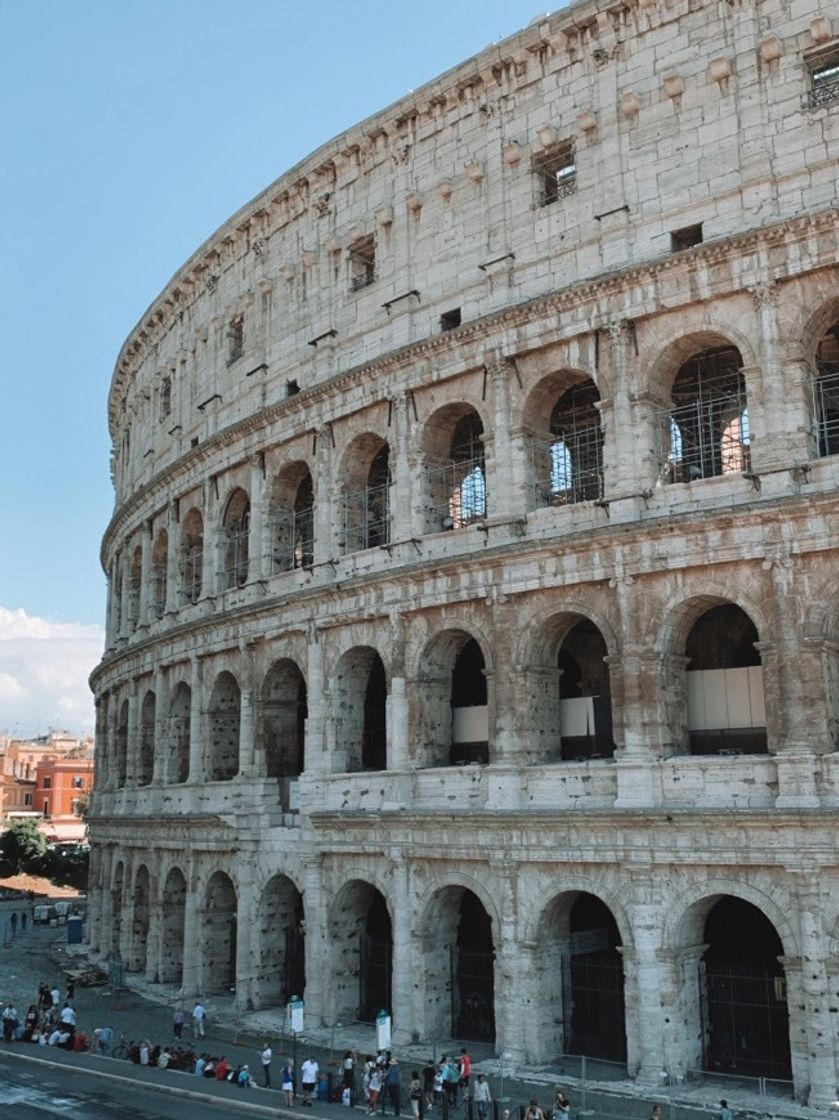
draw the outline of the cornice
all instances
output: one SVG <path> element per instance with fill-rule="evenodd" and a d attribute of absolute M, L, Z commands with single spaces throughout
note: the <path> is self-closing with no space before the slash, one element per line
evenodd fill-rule
<path fill-rule="evenodd" d="M 492 312 L 444 334 L 432 335 L 388 352 L 317 383 L 290 398 L 280 400 L 216 432 L 196 448 L 192 448 L 132 493 L 116 510 L 103 535 L 99 562 L 107 572 L 107 557 L 113 540 L 152 495 L 166 495 L 179 476 L 192 474 L 202 463 L 210 462 L 218 449 L 249 435 L 263 431 L 283 417 L 301 414 L 306 407 L 355 387 L 359 381 L 377 382 L 378 377 L 409 366 L 422 358 L 437 356 L 465 343 L 485 341 L 487 351 L 494 347 L 489 335 L 619 295 L 627 289 L 668 274 L 694 271 L 698 264 L 715 265 L 741 257 L 762 246 L 769 247 L 790 240 L 800 240 L 813 231 L 839 230 L 839 209 L 829 209 L 816 214 L 804 215 L 717 240 L 706 242 L 690 250 L 603 274 Z M 615 315 L 608 313 L 589 320 L 572 334 L 586 334 L 597 329 L 605 329 Z M 795 279 L 800 273 L 787 274 L 777 269 L 761 278 L 781 282 Z M 640 321 L 662 310 L 657 307 L 632 313 Z M 287 438 L 294 438 L 312 429 L 310 422 L 305 422 Z M 739 294 L 743 289 L 733 286 L 728 294 Z M 676 310 L 679 304 L 668 305 L 668 310 Z"/>

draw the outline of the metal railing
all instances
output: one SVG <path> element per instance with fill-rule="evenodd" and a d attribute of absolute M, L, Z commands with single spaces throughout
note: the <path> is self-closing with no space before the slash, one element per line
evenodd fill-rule
<path fill-rule="evenodd" d="M 442 529 L 459 529 L 485 518 L 487 509 L 485 466 L 483 456 L 452 463 L 444 467 L 429 471 L 429 488 L 432 499 L 432 508 Z"/>
<path fill-rule="evenodd" d="M 345 495 L 344 508 L 344 552 L 349 553 L 388 544 L 390 540 L 390 488 L 388 484 L 368 488 L 362 491 Z"/>
<path fill-rule="evenodd" d="M 247 581 L 249 564 L 249 531 L 248 527 L 226 530 L 223 546 L 224 566 L 219 573 L 219 590 L 222 591 L 244 586 Z"/>
<path fill-rule="evenodd" d="M 814 421 L 818 444 L 818 452 L 821 457 L 839 453 L 839 362 L 821 362 L 819 376 L 813 385 L 815 414 Z"/>
<path fill-rule="evenodd" d="M 272 551 L 272 566 L 275 573 L 301 568 L 311 567 L 313 563 L 314 533 L 314 506 L 275 515 L 272 521 L 271 531 L 274 544 Z"/>
<path fill-rule="evenodd" d="M 599 425 L 591 425 L 554 438 L 532 439 L 530 446 L 531 477 L 536 507 L 559 506 L 600 499 L 603 495 L 602 431 Z"/>
<path fill-rule="evenodd" d="M 751 467 L 749 418 L 745 395 L 738 394 L 691 402 L 663 413 L 658 427 L 659 443 L 655 453 L 660 465 L 660 476 L 664 482 L 690 482 L 723 475 L 748 473 Z"/>
<path fill-rule="evenodd" d="M 820 79 L 816 74 L 811 77 L 812 85 L 807 95 L 807 104 L 809 108 L 813 109 L 828 105 L 839 100 L 839 72 L 834 71 L 836 76 L 829 79 Z"/>
<path fill-rule="evenodd" d="M 184 549 L 180 554 L 178 567 L 179 573 L 179 585 L 183 602 L 187 604 L 195 604 L 201 596 L 203 572 L 203 546 L 196 545 Z"/>
<path fill-rule="evenodd" d="M 165 611 L 167 588 L 167 570 L 165 565 L 157 565 L 152 568 L 151 577 L 151 593 L 152 613 L 156 619 L 162 618 Z"/>

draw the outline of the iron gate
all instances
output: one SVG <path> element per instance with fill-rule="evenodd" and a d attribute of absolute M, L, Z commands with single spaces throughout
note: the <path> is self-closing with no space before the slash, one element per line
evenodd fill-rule
<path fill-rule="evenodd" d="M 569 1053 L 580 1054 L 623 1063 L 627 1054 L 626 1043 L 623 961 L 611 950 L 602 952 L 574 955 L 566 958 L 565 981 L 564 988 L 571 1006 L 566 1006 L 566 1023 L 570 1023 Z"/>
<path fill-rule="evenodd" d="M 493 1042 L 495 1038 L 494 995 L 494 954 L 453 945 L 451 951 L 451 1013 L 452 1037 L 475 1042 Z"/>
<path fill-rule="evenodd" d="M 391 938 L 374 938 L 362 932 L 359 943 L 359 1019 L 363 1022 L 374 1022 L 379 1011 L 383 1009 L 391 1010 L 392 942 Z"/>
<path fill-rule="evenodd" d="M 782 1079 L 792 1078 L 785 978 L 762 971 L 741 971 L 731 967 L 700 962 L 700 990 L 702 994 L 703 1034 L 705 1041 L 705 1070 Z"/>
<path fill-rule="evenodd" d="M 286 1003 L 294 996 L 303 996 L 305 988 L 305 938 L 298 925 L 294 924 L 285 930 L 284 982 L 285 989 L 282 1002 Z"/>

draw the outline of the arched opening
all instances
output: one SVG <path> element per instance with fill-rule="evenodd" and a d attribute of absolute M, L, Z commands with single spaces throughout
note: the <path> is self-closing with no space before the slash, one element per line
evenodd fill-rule
<path fill-rule="evenodd" d="M 839 322 L 830 328 L 819 342 L 816 355 L 817 376 L 814 388 L 816 430 L 819 456 L 827 456 L 839 453 Z"/>
<path fill-rule="evenodd" d="M 154 541 L 152 552 L 152 561 L 150 577 L 150 592 L 151 610 L 154 618 L 158 619 L 162 618 L 165 611 L 167 591 L 168 535 L 165 529 L 159 531 Z"/>
<path fill-rule="evenodd" d="M 564 390 L 551 410 L 548 438 L 536 438 L 533 445 L 535 475 L 540 505 L 564 505 L 602 498 L 603 489 L 603 439 L 600 414 L 597 406 L 600 400 L 597 388 L 589 378 Z"/>
<path fill-rule="evenodd" d="M 562 1054 L 579 1054 L 624 1063 L 627 1054 L 625 1020 L 624 978 L 620 936 L 616 922 L 608 907 L 597 897 L 587 892 L 572 891 L 561 894 L 550 903 L 541 920 L 538 937 L 538 989 L 541 994 L 539 1017 L 542 1060 L 552 1061 Z"/>
<path fill-rule="evenodd" d="M 124 882 L 125 872 L 124 865 L 122 861 L 117 863 L 114 873 L 113 884 L 111 892 L 111 909 L 110 952 L 118 955 L 121 951 L 122 918 L 124 903 Z"/>
<path fill-rule="evenodd" d="M 349 553 L 386 544 L 390 542 L 390 489 L 391 481 L 388 443 L 374 435 L 365 434 L 354 441 L 348 451 L 345 464 L 344 523 L 343 527 L 344 551 Z"/>
<path fill-rule="evenodd" d="M 314 560 L 314 491 L 312 477 L 307 464 L 297 461 L 289 466 L 277 476 L 273 483 L 270 507 L 270 517 L 272 548 L 272 564 L 274 572 L 311 567 Z"/>
<path fill-rule="evenodd" d="M 451 405 L 442 409 L 432 417 L 427 426 L 425 444 L 428 469 L 429 498 L 427 528 L 431 532 L 463 528 L 485 518 L 487 510 L 487 495 L 483 424 L 477 411 L 466 405 Z"/>
<path fill-rule="evenodd" d="M 242 489 L 236 489 L 228 500 L 223 519 L 219 579 L 219 589 L 224 590 L 244 586 L 248 579 L 249 557 L 250 503 L 247 493 Z"/>
<path fill-rule="evenodd" d="M 451 735 L 450 764 L 457 764 L 474 762 L 487 764 L 489 760 L 488 729 L 488 703 L 484 656 L 477 641 L 471 637 L 463 644 L 456 657 L 451 677 Z"/>
<path fill-rule="evenodd" d="M 129 711 L 129 705 L 127 700 L 123 700 L 120 706 L 116 730 L 115 758 L 116 764 L 116 784 L 118 788 L 122 788 L 126 785 L 127 771 L 128 741 Z"/>
<path fill-rule="evenodd" d="M 288 658 L 275 663 L 266 675 L 262 690 L 262 736 L 267 777 L 278 779 L 279 799 L 284 812 L 297 809 L 297 780 L 305 766 L 305 731 L 308 712 L 306 683 L 302 673 L 297 665 Z"/>
<path fill-rule="evenodd" d="M 237 896 L 231 879 L 224 872 L 218 871 L 211 876 L 206 889 L 204 909 L 202 915 L 203 970 L 202 975 L 204 989 L 209 993 L 225 993 L 235 988 L 236 977 L 237 923 Z"/>
<path fill-rule="evenodd" d="M 302 896 L 291 880 L 282 875 L 275 875 L 266 886 L 261 896 L 258 916 L 259 926 L 259 973 L 255 987 L 257 1007 L 283 1006 L 294 996 L 304 997 L 305 987 L 305 926 Z"/>
<path fill-rule="evenodd" d="M 185 605 L 197 603 L 201 596 L 203 580 L 203 560 L 204 534 L 203 519 L 199 509 L 192 507 L 184 519 L 181 531 L 181 540 L 178 559 L 179 585 L 181 603 Z"/>
<path fill-rule="evenodd" d="M 783 947 L 774 926 L 757 907 L 739 898 L 722 895 L 711 907 L 705 920 L 703 941 L 708 945 L 700 963 L 700 1014 L 704 1043 L 704 1066 L 705 1070 L 756 1077 L 791 1079 L 791 1064 L 786 982 L 782 963 Z"/>
<path fill-rule="evenodd" d="M 391 919 L 385 899 L 375 887 L 361 880 L 352 880 L 341 889 L 332 908 L 330 924 L 333 970 L 332 986 L 335 999 L 335 1019 L 346 1021 L 356 1019 L 371 1023 L 381 1009 L 392 1011 L 392 958 L 393 944 Z"/>
<path fill-rule="evenodd" d="M 239 771 L 240 710 L 241 706 L 239 686 L 231 673 L 226 671 L 219 674 L 214 684 L 207 713 L 208 727 L 208 779 L 214 781 L 223 781 L 233 779 Z"/>
<path fill-rule="evenodd" d="M 149 916 L 150 890 L 149 873 L 146 865 L 140 865 L 135 875 L 132 914 L 133 919 L 132 928 L 131 956 L 126 966 L 132 971 L 145 972 L 147 964 L 147 948 L 149 929 Z"/>
<path fill-rule="evenodd" d="M 426 922 L 426 1035 L 431 1038 L 454 1038 L 493 1044 L 495 1040 L 494 946 L 491 917 L 475 893 L 463 887 L 449 886 L 434 896 Z"/>
<path fill-rule="evenodd" d="M 579 760 L 613 757 L 615 748 L 612 730 L 612 719 L 609 672 L 606 660 L 608 653 L 605 641 L 598 627 L 587 618 L 581 618 L 564 637 L 558 653 L 557 666 L 560 672 L 559 685 L 559 712 L 561 743 L 561 756 L 563 760 Z"/>
<path fill-rule="evenodd" d="M 132 628 L 136 628 L 139 622 L 140 614 L 140 601 L 142 582 L 142 548 L 138 545 L 133 552 L 129 571 L 127 613 L 128 622 Z"/>
<path fill-rule="evenodd" d="M 190 687 L 184 682 L 179 682 L 173 693 L 170 706 L 168 735 L 169 749 L 167 758 L 165 779 L 167 783 L 185 783 L 189 776 L 192 695 Z"/>
<path fill-rule="evenodd" d="M 750 468 L 750 433 L 745 380 L 742 373 L 743 362 L 739 350 L 727 345 L 704 350 L 683 364 L 676 375 L 671 392 L 672 405 L 667 422 L 663 427 L 666 443 L 664 478 L 671 482 L 690 482 L 725 474 L 747 472 Z"/>
<path fill-rule="evenodd" d="M 155 748 L 156 697 L 154 691 L 147 691 L 143 699 L 141 710 L 139 753 L 137 773 L 137 786 L 149 785 L 153 781 Z"/>
<path fill-rule="evenodd" d="M 160 970 L 160 982 L 179 986 L 183 981 L 184 941 L 186 897 L 186 881 L 182 872 L 177 868 L 172 868 L 165 879 L 162 898 L 162 928 Z"/>
<path fill-rule="evenodd" d="M 370 647 L 354 647 L 343 655 L 337 664 L 332 685 L 332 694 L 335 725 L 335 756 L 333 762 L 336 773 L 386 769 L 386 714 L 387 684 L 384 666 L 377 652 Z"/>
<path fill-rule="evenodd" d="M 756 646 L 758 634 L 752 621 L 741 608 L 731 603 L 723 603 L 708 609 L 696 620 L 687 638 L 685 653 L 687 660 L 687 707 L 689 746 L 691 754 L 758 754 L 767 752 L 767 741 L 762 668 L 760 654 Z"/>

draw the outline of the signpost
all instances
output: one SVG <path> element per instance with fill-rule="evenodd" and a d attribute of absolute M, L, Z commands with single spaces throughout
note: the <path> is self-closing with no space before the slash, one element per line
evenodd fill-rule
<path fill-rule="evenodd" d="M 293 1051 L 292 1056 L 295 1072 L 295 1079 L 297 1075 L 297 1043 L 298 1035 L 304 1030 L 304 1012 L 305 1004 L 303 999 L 295 994 L 287 1004 L 287 1029 L 291 1033 L 293 1041 Z"/>
<path fill-rule="evenodd" d="M 391 1031 L 392 1021 L 389 1012 L 383 1009 L 378 1013 L 376 1018 L 377 1040 L 377 1046 L 378 1050 L 390 1050 L 392 1046 L 391 1035 Z"/>

